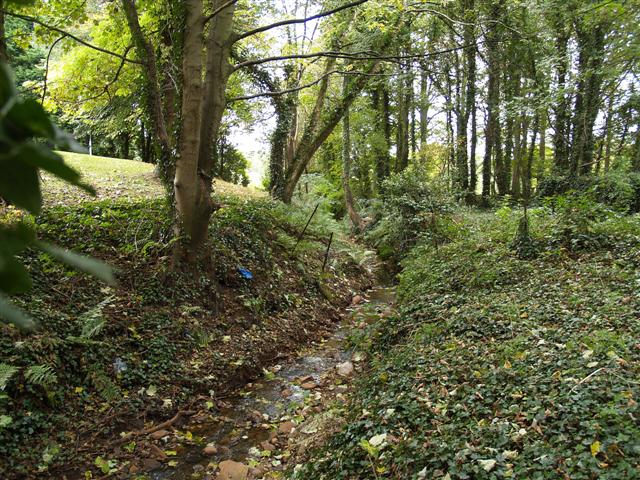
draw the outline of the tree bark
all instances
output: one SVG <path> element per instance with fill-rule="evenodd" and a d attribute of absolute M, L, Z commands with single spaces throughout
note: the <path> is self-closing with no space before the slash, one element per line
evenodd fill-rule
<path fill-rule="evenodd" d="M 396 165 L 396 171 L 401 172 L 408 166 L 409 150 L 409 94 L 408 90 L 410 71 L 407 67 L 398 66 L 399 72 L 397 95 L 398 101 L 398 112 L 397 137 L 396 142 L 397 146 Z"/>
<path fill-rule="evenodd" d="M 420 162 L 423 167 L 426 165 L 427 157 L 426 159 L 428 124 L 428 112 L 429 108 L 428 91 L 428 74 L 422 69 L 420 76 L 420 102 L 419 111 L 420 133 L 420 152 L 419 156 Z"/>
<path fill-rule="evenodd" d="M 559 60 L 556 69 L 557 100 L 555 109 L 554 136 L 554 166 L 557 171 L 566 173 L 569 169 L 568 131 L 569 127 L 569 106 L 570 96 L 564 91 L 567 87 L 568 59 L 568 45 L 569 37 L 564 31 L 559 29 L 556 33 L 556 54 Z"/>
<path fill-rule="evenodd" d="M 579 56 L 578 68 L 579 72 L 579 78 L 574 111 L 572 138 L 571 173 L 577 175 L 589 172 L 593 163 L 594 149 L 595 142 L 593 129 L 599 111 L 602 82 L 602 75 L 601 68 L 603 61 L 605 42 L 605 30 L 601 24 L 594 27 L 576 27 Z"/>
<path fill-rule="evenodd" d="M 145 81 L 145 100 L 152 127 L 158 140 L 159 153 L 158 158 L 160 174 L 164 184 L 167 186 L 171 184 L 172 175 L 171 156 L 171 141 L 166 126 L 158 77 L 158 72 L 154 48 L 143 32 L 139 22 L 138 14 L 134 0 L 122 0 L 123 9 L 136 51 L 143 64 L 143 77 Z"/>
<path fill-rule="evenodd" d="M 182 248 L 178 252 L 188 263 L 197 260 L 199 249 L 206 239 L 208 213 L 207 200 L 208 193 L 199 179 L 199 154 L 201 146 L 201 126 L 202 110 L 201 103 L 203 95 L 202 70 L 203 29 L 204 29 L 202 0 L 185 0 L 186 20 L 183 43 L 182 58 L 182 89 L 181 134 L 179 145 L 179 156 L 176 163 L 174 186 L 177 214 L 177 234 L 183 237 Z"/>
<path fill-rule="evenodd" d="M 9 59 L 8 56 L 6 36 L 5 25 L 4 0 L 0 0 L 0 62 L 8 63 Z"/>
<path fill-rule="evenodd" d="M 351 148 L 350 129 L 349 108 L 347 107 L 342 120 L 342 149 L 343 165 L 342 182 L 347 212 L 354 229 L 359 233 L 364 229 L 364 222 L 356 209 L 352 191 L 350 186 L 351 164 Z M 348 85 L 347 77 L 345 76 L 343 80 L 343 94 L 346 94 Z"/>
<path fill-rule="evenodd" d="M 340 101 L 329 113 L 318 129 L 312 117 L 306 126 L 293 159 L 285 174 L 286 182 L 282 200 L 286 203 L 290 203 L 297 184 L 302 174 L 313 156 L 333 131 L 346 111 L 369 82 L 370 74 L 374 73 L 380 63 L 376 60 L 372 62 L 365 72 L 350 83 L 349 88 Z"/>

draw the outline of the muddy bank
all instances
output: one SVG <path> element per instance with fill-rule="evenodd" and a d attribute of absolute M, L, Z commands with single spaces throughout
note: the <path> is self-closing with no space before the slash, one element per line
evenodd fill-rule
<path fill-rule="evenodd" d="M 394 304 L 395 290 L 391 287 L 377 287 L 355 297 L 357 304 L 344 311 L 340 322 L 334 333 L 326 339 L 316 342 L 289 360 L 271 366 L 260 380 L 249 384 L 240 392 L 216 404 L 210 413 L 199 412 L 192 420 L 179 428 L 162 431 L 156 440 L 157 447 L 166 455 L 156 459 L 157 467 L 148 473 L 153 480 L 193 478 L 216 479 L 234 478 L 243 479 L 278 478 L 282 471 L 299 461 L 308 449 L 318 444 L 337 427 L 337 417 L 331 413 L 334 407 L 343 403 L 353 377 L 361 367 L 365 354 L 351 349 L 347 341 L 350 332 L 389 313 Z M 133 466 L 133 471 L 137 473 L 139 466 Z M 147 461 L 147 467 L 155 463 Z"/>

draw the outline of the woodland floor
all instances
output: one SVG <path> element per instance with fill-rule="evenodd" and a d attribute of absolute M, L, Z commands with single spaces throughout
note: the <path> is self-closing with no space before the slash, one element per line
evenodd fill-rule
<path fill-rule="evenodd" d="M 79 170 L 94 172 L 86 179 L 98 189 L 97 202 L 45 178 L 47 209 L 35 220 L 41 237 L 106 261 L 118 269 L 118 287 L 109 288 L 88 277 L 69 270 L 42 254 L 29 254 L 24 257 L 35 283 L 33 291 L 15 300 L 41 323 L 39 332 L 27 336 L 5 326 L 0 341 L 1 362 L 22 368 L 7 389 L 12 425 L 0 431 L 0 477 L 11 478 L 147 478 L 146 472 L 173 465 L 172 457 L 187 444 L 203 447 L 206 438 L 192 435 L 186 426 L 189 421 L 210 422 L 218 418 L 227 398 L 249 382 L 271 374 L 266 368 L 283 362 L 310 343 L 331 336 L 355 293 L 368 289 L 373 277 L 362 264 L 362 249 L 341 235 L 333 243 L 328 269 L 321 272 L 329 232 L 325 222 L 313 222 L 302 243 L 293 248 L 310 212 L 275 204 L 253 190 L 217 182 L 218 201 L 223 205 L 212 218 L 211 239 L 216 271 L 196 279 L 175 274 L 168 270 L 171 228 L 159 185 L 153 184 L 151 166 L 127 161 L 73 155 L 67 159 Z M 41 382 L 28 381 L 22 373 L 35 364 L 49 372 Z M 168 448 L 157 430 L 170 430 L 173 440 L 182 436 L 182 447 Z M 253 280 L 241 277 L 238 267 L 252 271 Z"/>

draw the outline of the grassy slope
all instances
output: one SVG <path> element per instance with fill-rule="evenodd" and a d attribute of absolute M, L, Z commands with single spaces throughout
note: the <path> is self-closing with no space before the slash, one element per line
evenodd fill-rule
<path fill-rule="evenodd" d="M 97 199 L 132 200 L 155 199 L 162 197 L 164 190 L 158 178 L 154 172 L 154 165 L 136 161 L 64 152 L 60 152 L 68 164 L 83 174 L 83 180 L 96 188 L 97 192 Z M 77 188 L 72 187 L 57 179 L 45 174 L 43 182 L 45 193 L 45 202 L 49 205 L 68 205 L 79 201 L 96 200 Z M 215 192 L 224 195 L 233 195 L 247 197 L 258 197 L 265 194 L 257 190 L 236 185 L 220 180 L 215 180 Z"/>
<path fill-rule="evenodd" d="M 125 472 L 134 464 L 154 455 L 147 440 L 138 441 L 133 452 L 115 448 L 113 441 L 121 432 L 144 428 L 144 421 L 164 421 L 183 408 L 202 411 L 206 418 L 208 405 L 227 391 L 261 375 L 263 366 L 297 349 L 303 343 L 327 334 L 358 283 L 367 277 L 346 252 L 353 247 L 339 237 L 321 291 L 318 284 L 325 246 L 322 242 L 336 226 L 325 218 L 313 222 L 305 239 L 293 255 L 289 253 L 310 212 L 275 203 L 251 190 L 222 183 L 226 194 L 216 199 L 224 206 L 212 216 L 211 237 L 214 272 L 203 271 L 200 276 L 183 276 L 169 270 L 172 230 L 159 185 L 153 180 L 150 167 L 136 162 L 73 155 L 69 159 L 99 191 L 101 200 L 93 201 L 75 193 L 69 196 L 66 187 L 45 180 L 48 207 L 36 221 L 40 237 L 107 261 L 118 269 L 119 286 L 109 289 L 88 277 L 68 269 L 43 254 L 29 254 L 24 257 L 34 281 L 33 291 L 14 300 L 33 315 L 42 326 L 38 333 L 26 336 L 7 326 L 0 327 L 0 362 L 19 367 L 0 401 L 0 414 L 13 418 L 8 428 L 0 428 L 0 478 L 61 478 L 64 472 L 77 479 L 87 470 L 97 471 L 93 462 L 98 455 L 115 461 L 116 469 Z M 49 367 L 49 383 L 31 381 L 24 376 L 30 366 Z M 243 280 L 236 269 L 241 265 L 255 275 L 252 281 Z M 114 189 L 113 182 L 126 178 Z"/>
<path fill-rule="evenodd" d="M 397 478 L 496 479 L 502 478 L 535 479 L 628 479 L 640 477 L 640 383 L 640 298 L 638 294 L 640 259 L 640 217 L 617 217 L 595 226 L 592 235 L 598 242 L 590 248 L 568 251 L 555 240 L 561 229 L 554 218 L 542 213 L 534 219 L 534 234 L 547 248 L 534 260 L 519 260 L 508 247 L 518 222 L 515 214 L 496 215 L 471 213 L 456 219 L 461 226 L 455 240 L 436 251 L 428 245 L 418 246 L 405 262 L 399 290 L 401 316 L 374 325 L 359 347 L 373 352 L 370 373 L 363 379 L 351 406 L 348 427 L 302 469 L 296 478 L 333 479 Z M 379 434 L 388 435 L 381 447 L 366 442 Z"/>

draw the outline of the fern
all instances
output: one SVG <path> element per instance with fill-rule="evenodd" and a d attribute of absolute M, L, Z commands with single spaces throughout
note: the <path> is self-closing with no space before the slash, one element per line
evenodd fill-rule
<path fill-rule="evenodd" d="M 81 338 L 88 339 L 95 337 L 102 331 L 105 323 L 105 319 L 103 315 L 103 310 L 108 304 L 112 302 L 113 298 L 114 297 L 110 296 L 86 312 L 79 317 L 79 321 L 82 323 Z"/>
<path fill-rule="evenodd" d="M 91 380 L 99 394 L 103 397 L 105 401 L 110 402 L 117 400 L 121 397 L 121 392 L 119 387 L 114 383 L 111 380 L 101 369 L 92 369 L 90 376 Z"/>
<path fill-rule="evenodd" d="M 31 384 L 40 386 L 46 389 L 56 383 L 57 383 L 57 377 L 52 367 L 48 365 L 35 365 L 26 369 L 24 375 L 26 380 Z"/>
<path fill-rule="evenodd" d="M 13 376 L 18 371 L 17 367 L 3 363 L 0 363 L 0 391 L 3 391 L 7 386 L 10 380 Z"/>

